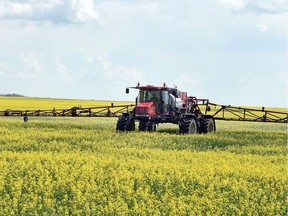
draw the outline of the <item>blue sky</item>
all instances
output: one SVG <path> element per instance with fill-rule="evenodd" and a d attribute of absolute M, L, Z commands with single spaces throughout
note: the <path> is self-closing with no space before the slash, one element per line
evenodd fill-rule
<path fill-rule="evenodd" d="M 118 100 L 134 100 L 136 92 L 129 95 L 124 94 L 126 86 L 134 86 L 138 81 L 142 84 L 162 85 L 165 81 L 169 87 L 177 85 L 179 89 L 199 98 L 208 98 L 213 102 L 223 104 L 287 107 L 287 26 L 288 4 L 287 0 L 180 0 L 176 1 L 168 0 L 105 0 L 0 0 L 0 93 L 17 93 L 29 96 L 63 98 Z"/>

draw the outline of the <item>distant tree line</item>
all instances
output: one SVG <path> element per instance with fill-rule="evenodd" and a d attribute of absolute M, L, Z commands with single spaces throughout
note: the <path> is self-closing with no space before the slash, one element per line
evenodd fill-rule
<path fill-rule="evenodd" d="M 7 93 L 9 94 L 0 94 L 0 96 L 14 97 L 24 97 L 26 96 L 15 93 L 11 93 L 13 94 Z"/>

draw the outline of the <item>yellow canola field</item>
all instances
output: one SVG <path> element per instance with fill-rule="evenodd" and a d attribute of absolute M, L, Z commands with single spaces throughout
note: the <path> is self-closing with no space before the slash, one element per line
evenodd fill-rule
<path fill-rule="evenodd" d="M 200 135 L 179 135 L 177 126 L 167 124 L 159 126 L 158 131 L 154 133 L 142 132 L 117 133 L 115 130 L 116 118 L 43 118 L 31 117 L 26 124 L 20 117 L 0 117 L 0 215 L 286 215 L 287 189 L 287 128 L 286 124 L 218 122 L 216 134 Z"/>
<path fill-rule="evenodd" d="M 0 96 L 0 111 L 4 111 L 8 109 L 13 110 L 52 110 L 53 108 L 58 109 L 69 109 L 76 106 L 81 106 L 82 108 L 100 106 L 110 106 L 112 102 L 108 101 L 93 100 L 61 99 L 46 98 L 24 97 L 12 97 Z M 132 103 L 130 102 L 117 102 L 113 104 L 116 105 L 128 105 Z"/>
<path fill-rule="evenodd" d="M 88 107 L 101 106 L 110 106 L 112 102 L 115 105 L 126 105 L 135 104 L 135 101 L 120 102 L 122 101 L 87 100 L 71 99 L 41 98 L 29 97 L 12 97 L 0 96 L 0 111 L 4 111 L 8 109 L 15 110 L 47 110 L 45 109 L 52 110 L 53 108 L 58 109 L 68 109 L 75 106 L 80 106 L 84 108 Z M 288 112 L 288 108 L 277 108 L 265 107 L 265 110 L 268 110 L 280 112 Z M 211 111 L 207 114 L 213 114 L 222 107 L 220 106 L 214 106 L 210 105 Z M 245 108 L 259 109 L 260 111 L 263 107 L 253 107 L 249 106 Z M 202 112 L 205 112 L 205 106 L 200 106 Z M 237 104 L 233 106 L 238 107 Z M 243 106 L 238 106 L 241 107 Z"/>

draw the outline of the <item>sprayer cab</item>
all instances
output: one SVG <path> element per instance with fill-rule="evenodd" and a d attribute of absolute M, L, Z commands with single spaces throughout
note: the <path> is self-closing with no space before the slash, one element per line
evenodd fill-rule
<path fill-rule="evenodd" d="M 187 93 L 179 91 L 177 88 L 171 88 L 166 86 L 166 83 L 162 86 L 155 86 L 149 85 L 141 87 L 139 83 L 136 87 L 130 87 L 126 88 L 126 93 L 129 94 L 129 88 L 138 89 L 139 91 L 138 97 L 136 98 L 136 102 L 135 115 L 136 119 L 142 118 L 155 119 L 162 119 L 166 115 L 170 115 L 177 109 L 185 108 L 187 105 Z"/>

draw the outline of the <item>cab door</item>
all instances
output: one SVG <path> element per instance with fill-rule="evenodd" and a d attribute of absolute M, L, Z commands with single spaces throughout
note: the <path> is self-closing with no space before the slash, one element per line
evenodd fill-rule
<path fill-rule="evenodd" d="M 169 111 L 169 94 L 167 90 L 162 90 L 161 93 L 161 106 L 162 110 L 161 108 L 163 114 L 167 114 Z"/>

